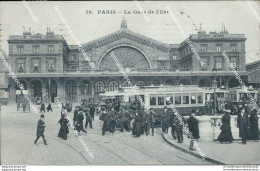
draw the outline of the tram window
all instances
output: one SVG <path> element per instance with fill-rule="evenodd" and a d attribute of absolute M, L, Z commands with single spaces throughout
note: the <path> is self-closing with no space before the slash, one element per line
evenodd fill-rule
<path fill-rule="evenodd" d="M 164 97 L 158 97 L 158 105 L 164 105 Z"/>
<path fill-rule="evenodd" d="M 166 95 L 166 105 L 170 105 L 173 104 L 173 96 L 171 95 Z"/>
<path fill-rule="evenodd" d="M 197 99 L 198 103 L 203 103 L 203 96 L 201 95 L 197 95 Z"/>
<path fill-rule="evenodd" d="M 189 104 L 189 96 L 183 96 L 183 104 Z"/>
<path fill-rule="evenodd" d="M 196 104 L 196 95 L 191 95 L 191 104 Z"/>
<path fill-rule="evenodd" d="M 181 104 L 181 96 L 175 96 L 175 104 Z"/>
<path fill-rule="evenodd" d="M 150 97 L 150 106 L 155 106 L 156 104 L 156 97 Z"/>

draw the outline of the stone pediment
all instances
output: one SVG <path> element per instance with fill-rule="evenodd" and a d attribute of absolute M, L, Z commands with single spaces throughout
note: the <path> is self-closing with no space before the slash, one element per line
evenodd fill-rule
<path fill-rule="evenodd" d="M 143 45 L 149 46 L 156 49 L 167 52 L 170 50 L 170 45 L 167 44 L 156 40 L 142 35 L 131 31 L 126 28 L 123 28 L 118 31 L 92 41 L 84 44 L 81 46 L 83 47 L 85 51 L 91 50 L 93 48 L 97 48 L 105 45 L 123 38 L 130 39 L 128 40 L 134 41 Z"/>

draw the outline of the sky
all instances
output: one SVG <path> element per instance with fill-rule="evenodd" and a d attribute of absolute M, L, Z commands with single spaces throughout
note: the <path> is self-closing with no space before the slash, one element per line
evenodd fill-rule
<path fill-rule="evenodd" d="M 30 27 L 32 32 L 37 33 L 46 34 L 47 26 L 57 34 L 63 35 L 69 45 L 76 45 L 54 8 L 57 6 L 63 17 L 67 20 L 68 24 L 78 40 L 82 43 L 86 43 L 90 41 L 101 37 L 119 30 L 123 16 L 127 21 L 128 29 L 135 32 L 169 44 L 179 44 L 188 37 L 184 37 L 168 13 L 157 14 L 156 11 L 159 10 L 167 11 L 167 6 L 169 6 L 186 34 L 188 35 L 197 33 L 196 28 L 199 29 L 200 27 L 208 33 L 210 31 L 221 31 L 223 23 L 230 34 L 245 34 L 246 39 L 246 63 L 250 63 L 260 59 L 260 1 L 250 1 L 251 7 L 247 1 L 196 1 L 192 2 L 188 1 L 179 1 L 175 2 L 167 1 L 148 1 L 138 2 L 134 1 L 120 2 L 98 2 L 94 1 L 76 2 L 71 1 L 67 2 L 27 1 L 28 7 L 22 2 L 0 2 L 1 45 L 2 49 L 8 54 L 8 45 L 7 40 L 10 35 L 22 35 L 24 26 L 27 32 Z M 146 11 L 147 13 L 143 15 L 138 13 L 134 14 L 134 11 Z M 110 13 L 102 14 L 97 11 L 108 10 Z M 124 10 L 132 12 L 125 15 Z M 93 14 L 86 14 L 90 9 Z M 146 14 L 150 11 L 154 11 L 153 14 Z M 38 23 L 33 18 L 33 16 L 37 17 Z M 110 12 L 114 10 L 115 14 Z"/>

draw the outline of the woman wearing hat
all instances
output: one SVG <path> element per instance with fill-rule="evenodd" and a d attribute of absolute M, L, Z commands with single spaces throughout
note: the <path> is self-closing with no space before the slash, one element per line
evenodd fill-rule
<path fill-rule="evenodd" d="M 67 118 L 66 119 L 66 114 L 65 114 L 63 115 L 62 116 L 60 120 L 59 120 L 57 124 L 61 123 L 60 124 L 60 127 L 61 125 L 58 135 L 58 137 L 63 138 L 65 140 L 67 140 L 67 135 L 69 132 L 68 126 L 69 122 Z"/>
<path fill-rule="evenodd" d="M 221 131 L 221 132 L 218 137 L 217 140 L 221 142 L 219 143 L 226 142 L 232 143 L 233 139 L 232 133 L 231 130 L 230 122 L 231 118 L 229 114 L 230 114 L 231 111 L 229 110 L 223 109 L 225 110 L 223 110 L 225 114 L 224 115 L 222 118 L 222 126 L 220 127 Z"/>

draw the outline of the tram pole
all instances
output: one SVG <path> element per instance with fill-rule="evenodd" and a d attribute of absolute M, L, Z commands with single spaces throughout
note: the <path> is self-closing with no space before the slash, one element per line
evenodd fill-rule
<path fill-rule="evenodd" d="M 215 67 L 212 69 L 214 76 L 213 84 L 214 90 L 214 101 L 213 99 L 214 107 L 214 115 L 216 115 L 216 92 L 217 84 L 216 77 L 217 69 Z"/>

